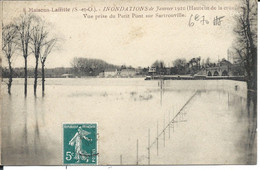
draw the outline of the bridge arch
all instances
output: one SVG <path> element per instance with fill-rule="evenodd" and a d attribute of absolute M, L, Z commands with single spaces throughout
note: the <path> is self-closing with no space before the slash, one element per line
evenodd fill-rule
<path fill-rule="evenodd" d="M 215 71 L 213 75 L 214 76 L 219 76 L 219 72 L 217 71 Z"/>
<path fill-rule="evenodd" d="M 211 70 L 210 72 L 209 70 L 207 75 L 209 76 L 212 76 Z"/>
<path fill-rule="evenodd" d="M 228 76 L 228 73 L 225 69 L 222 73 L 222 76 Z"/>

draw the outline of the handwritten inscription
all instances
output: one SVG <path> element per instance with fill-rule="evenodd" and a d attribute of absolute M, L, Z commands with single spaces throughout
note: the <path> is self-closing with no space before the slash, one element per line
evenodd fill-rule
<path fill-rule="evenodd" d="M 206 25 L 210 24 L 210 22 L 205 15 L 193 14 L 191 14 L 189 20 L 189 24 L 188 22 L 189 27 L 192 27 L 196 25 L 194 24 Z M 213 25 L 218 26 L 220 26 L 223 20 L 223 18 L 226 16 L 216 16 L 215 18 L 214 16 L 213 23 L 212 21 Z"/>
<path fill-rule="evenodd" d="M 220 26 L 223 20 L 224 16 L 222 16 L 220 17 L 216 16 L 213 21 L 213 25 L 217 25 Z"/>
<path fill-rule="evenodd" d="M 202 15 L 194 14 L 196 15 L 191 14 L 189 21 L 189 26 L 192 27 L 196 24 L 194 23 L 200 23 L 202 25 L 209 24 L 209 22 L 204 15 L 200 16 Z"/>

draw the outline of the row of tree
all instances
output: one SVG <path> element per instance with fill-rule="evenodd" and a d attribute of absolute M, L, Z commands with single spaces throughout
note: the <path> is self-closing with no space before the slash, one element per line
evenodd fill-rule
<path fill-rule="evenodd" d="M 144 75 L 143 72 L 148 72 L 147 70 L 149 69 L 145 68 L 142 68 L 140 67 L 136 69 L 130 65 L 131 66 L 122 65 L 118 65 L 110 64 L 105 61 L 100 59 L 88 58 L 78 57 L 74 57 L 71 63 L 71 64 L 73 71 L 73 73 L 74 75 L 79 77 L 84 76 L 98 76 L 100 72 L 101 73 L 107 71 L 116 71 L 114 70 L 120 71 L 124 69 L 131 69 L 140 70 L 142 71 L 138 74 Z"/>
<path fill-rule="evenodd" d="M 194 74 L 196 73 L 202 69 L 209 67 L 213 67 L 217 66 L 218 63 L 211 62 L 209 58 L 201 60 L 201 57 L 197 57 L 193 58 L 188 61 L 184 58 L 179 58 L 175 59 L 172 63 L 172 67 L 168 67 L 170 68 L 170 73 L 168 74 L 177 74 L 181 75 L 188 74 Z M 159 74 L 166 74 L 166 67 L 165 63 L 161 60 L 156 60 L 152 65 L 152 67 L 156 68 L 156 73 Z M 222 59 L 222 61 L 224 60 L 226 59 Z"/>
<path fill-rule="evenodd" d="M 44 71 L 44 77 L 47 78 L 60 78 L 64 77 L 65 74 L 69 75 L 74 74 L 74 72 L 72 68 L 68 67 L 56 67 L 54 68 L 45 68 Z M 24 78 L 24 68 L 20 67 L 15 67 L 11 70 L 13 70 L 13 78 Z M 8 79 L 10 74 L 9 72 L 9 68 L 7 67 L 3 67 L 1 71 L 2 75 L 2 78 L 6 78 Z M 28 68 L 27 70 L 27 74 L 28 78 L 34 78 L 34 74 L 35 70 L 34 68 Z M 41 79 L 42 79 L 42 70 L 40 67 L 38 70 L 38 80 Z"/>
<path fill-rule="evenodd" d="M 118 69 L 121 67 L 111 64 L 110 64 L 102 60 L 98 59 L 86 58 L 80 57 L 76 57 L 72 60 L 71 65 L 73 69 L 74 74 L 79 77 L 84 76 L 96 76 L 100 73 L 106 70 L 111 69 Z"/>
<path fill-rule="evenodd" d="M 16 53 L 24 58 L 24 92 L 25 98 L 27 95 L 27 62 L 28 58 L 32 53 L 35 59 L 34 80 L 34 95 L 36 96 L 37 89 L 38 67 L 40 61 L 42 69 L 42 93 L 44 96 L 44 89 L 45 89 L 44 85 L 45 79 L 44 75 L 45 63 L 48 56 L 56 44 L 57 40 L 54 36 L 50 34 L 49 27 L 48 29 L 49 24 L 39 17 L 34 15 L 28 14 L 24 14 L 16 18 L 9 24 L 3 25 L 2 38 L 3 41 L 2 50 L 8 62 L 9 75 L 9 79 L 7 84 L 8 86 L 8 93 L 11 94 L 11 90 L 13 74 L 12 59 L 13 55 Z"/>

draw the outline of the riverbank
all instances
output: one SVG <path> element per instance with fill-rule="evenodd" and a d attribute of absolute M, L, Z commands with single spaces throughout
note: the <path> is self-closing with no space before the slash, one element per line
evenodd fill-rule
<path fill-rule="evenodd" d="M 165 75 L 161 76 L 157 75 L 159 76 L 147 76 L 145 80 L 154 80 L 152 79 L 156 80 L 160 79 L 167 80 L 230 80 L 245 81 L 245 77 L 243 76 L 199 76 L 183 75 Z"/>

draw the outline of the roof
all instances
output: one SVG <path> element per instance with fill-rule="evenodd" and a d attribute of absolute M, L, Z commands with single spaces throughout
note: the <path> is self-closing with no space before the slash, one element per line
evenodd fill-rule
<path fill-rule="evenodd" d="M 231 62 L 230 62 L 227 60 L 223 60 L 219 62 L 221 65 L 232 65 Z"/>
<path fill-rule="evenodd" d="M 60 76 L 70 76 L 74 74 L 72 74 L 63 74 Z"/>

